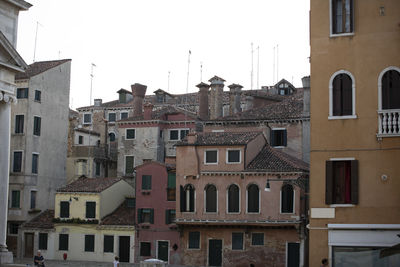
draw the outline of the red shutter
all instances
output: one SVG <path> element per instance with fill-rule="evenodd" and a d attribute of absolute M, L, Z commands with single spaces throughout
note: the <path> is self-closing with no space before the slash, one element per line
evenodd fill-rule
<path fill-rule="evenodd" d="M 359 192 L 358 194 L 359 188 L 358 183 L 359 185 L 358 178 L 358 160 L 352 160 L 351 163 L 351 204 L 358 204 L 358 198 Z"/>
<path fill-rule="evenodd" d="M 331 161 L 326 161 L 326 188 L 325 199 L 325 203 L 329 205 L 329 204 L 333 204 L 333 162 Z"/>

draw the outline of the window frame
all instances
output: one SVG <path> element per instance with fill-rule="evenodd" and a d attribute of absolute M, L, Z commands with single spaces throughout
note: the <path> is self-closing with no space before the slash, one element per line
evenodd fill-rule
<path fill-rule="evenodd" d="M 204 152 L 204 165 L 218 165 L 219 161 L 219 149 L 205 149 Z M 207 162 L 207 152 L 213 152 L 215 151 L 216 153 L 216 162 Z"/>
<path fill-rule="evenodd" d="M 141 224 L 154 224 L 154 208 L 141 208 L 137 209 L 138 214 L 137 219 L 138 223 Z M 144 221 L 143 217 L 143 213 L 149 213 L 149 221 Z"/>
<path fill-rule="evenodd" d="M 333 25 L 334 27 L 333 20 L 333 5 L 332 1 L 337 1 L 335 0 L 329 0 L 329 14 L 330 32 L 330 36 L 331 38 L 345 36 L 353 36 L 355 33 L 355 15 L 354 0 L 350 0 L 348 1 L 352 1 L 351 20 L 351 32 L 335 33 L 333 31 Z"/>
<path fill-rule="evenodd" d="M 25 130 L 24 132 L 25 122 L 25 115 L 23 114 L 17 114 L 15 115 L 14 128 L 14 134 L 24 134 Z M 19 127 L 21 123 L 17 123 L 17 117 L 20 118 L 22 117 L 22 126 L 21 126 L 22 129 Z M 20 119 L 19 121 L 21 121 Z M 18 127 L 17 126 L 18 124 Z M 18 129 L 18 132 L 17 130 Z"/>
<path fill-rule="evenodd" d="M 34 189 L 32 190 L 30 190 L 30 210 L 32 210 L 36 209 L 37 195 L 37 191 L 39 190 Z M 31 200 L 35 199 L 34 200 L 34 201 Z M 34 194 L 33 193 L 34 191 Z M 34 199 L 33 197 L 34 196 Z"/>
<path fill-rule="evenodd" d="M 29 99 L 29 88 L 27 87 L 20 87 L 22 88 L 17 88 L 16 91 L 16 98 L 19 99 Z M 19 92 L 22 90 L 24 90 L 24 95 L 19 97 Z"/>
<path fill-rule="evenodd" d="M 107 115 L 108 119 L 108 122 L 111 123 L 115 123 L 117 120 L 117 116 L 116 112 L 108 112 L 108 117 Z M 114 120 L 110 120 L 110 115 L 114 115 Z"/>
<path fill-rule="evenodd" d="M 195 213 L 196 211 L 196 190 L 194 185 L 192 184 L 185 184 L 183 187 L 181 184 L 180 189 L 180 211 L 183 213 Z M 189 187 L 191 187 L 193 190 L 193 210 L 190 210 L 190 202 L 191 204 L 190 197 L 190 191 Z M 189 191 L 189 200 L 187 199 L 187 195 L 188 195 L 187 191 Z M 185 203 L 184 208 L 182 205 L 182 201 L 186 202 Z M 189 204 L 189 208 L 188 209 L 187 204 Z"/>
<path fill-rule="evenodd" d="M 386 73 L 387 72 L 392 70 L 396 71 L 400 73 L 400 67 L 394 66 L 389 66 L 382 70 L 378 77 L 378 111 L 383 111 L 382 106 L 383 97 L 382 94 L 382 81 L 383 77 Z M 390 109 L 384 109 L 387 110 L 392 110 Z"/>
<path fill-rule="evenodd" d="M 59 241 L 58 244 L 59 242 L 58 250 L 61 251 L 68 251 L 69 249 L 69 234 L 64 234 L 60 233 L 58 236 Z M 62 246 L 61 242 L 63 241 L 67 243 Z M 62 241 L 61 237 L 66 237 L 65 241 L 64 238 Z M 65 247 L 67 248 L 64 248 Z"/>
<path fill-rule="evenodd" d="M 125 131 L 125 140 L 135 140 L 136 138 L 136 128 L 126 128 Z M 133 130 L 134 135 L 133 138 L 128 138 L 128 130 Z"/>
<path fill-rule="evenodd" d="M 85 234 L 84 243 L 84 252 L 95 252 L 95 235 L 93 234 Z M 92 247 L 87 247 L 87 243 L 88 243 L 91 242 L 93 243 L 89 245 L 92 245 Z M 88 238 L 92 238 L 92 240 L 90 239 Z M 90 250 L 91 249 L 93 250 Z"/>
<path fill-rule="evenodd" d="M 343 119 L 355 119 L 357 118 L 356 111 L 356 99 L 355 88 L 356 90 L 355 80 L 354 76 L 348 71 L 344 70 L 339 70 L 332 75 L 329 81 L 329 113 L 328 120 Z M 334 116 L 333 113 L 333 82 L 335 78 L 335 77 L 340 74 L 345 74 L 349 76 L 351 78 L 352 82 L 352 115 Z"/>
<path fill-rule="evenodd" d="M 271 147 L 278 148 L 283 148 L 287 147 L 287 128 L 281 127 L 275 127 L 271 129 L 270 136 L 270 143 Z M 275 144 L 275 137 L 273 137 L 274 131 L 283 131 L 282 144 L 277 145 L 273 144 L 273 140 Z"/>
<path fill-rule="evenodd" d="M 245 249 L 245 245 L 244 247 L 245 242 L 243 241 L 245 241 L 244 232 L 232 232 L 231 235 L 231 250 L 234 251 L 244 251 Z M 241 234 L 242 238 L 242 245 L 241 249 L 235 248 L 233 248 L 233 242 L 234 244 L 233 240 L 234 234 Z"/>
<path fill-rule="evenodd" d="M 251 238 L 250 242 L 251 246 L 265 246 L 265 234 L 261 232 L 255 232 L 251 233 Z M 261 244 L 254 244 L 253 241 L 253 236 L 257 234 L 261 234 L 260 235 L 262 234 L 263 238 L 263 243 Z"/>
<path fill-rule="evenodd" d="M 178 128 L 174 129 L 168 129 L 168 141 L 171 141 L 176 142 L 181 140 L 190 132 L 190 128 Z M 178 133 L 177 139 L 171 139 L 171 132 L 173 131 L 177 131 Z M 187 133 L 183 138 L 182 136 L 182 131 L 187 131 Z"/>
<path fill-rule="evenodd" d="M 294 186 L 290 184 L 284 184 L 281 186 L 280 193 L 280 214 L 294 214 L 296 213 L 295 210 L 296 195 L 296 191 Z M 282 190 L 284 186 L 285 186 L 288 185 L 292 187 L 293 193 L 293 197 L 292 195 L 293 200 L 292 207 L 292 212 L 282 212 L 282 204 L 283 200 L 282 196 L 283 190 Z"/>
<path fill-rule="evenodd" d="M 95 161 L 95 175 L 96 177 L 100 177 L 101 175 L 101 162 L 97 161 Z"/>
<path fill-rule="evenodd" d="M 90 112 L 84 112 L 83 114 L 82 121 L 83 119 L 83 124 L 86 125 L 91 125 L 92 123 L 92 113 Z M 85 117 L 86 115 L 90 115 L 90 121 L 87 122 L 85 121 Z"/>
<path fill-rule="evenodd" d="M 41 91 L 39 90 L 35 90 L 34 93 L 34 101 L 40 103 L 41 103 Z M 38 96 L 40 97 L 37 97 Z"/>
<path fill-rule="evenodd" d="M 143 176 L 142 174 L 141 185 L 141 190 L 144 191 L 148 191 L 152 190 L 152 175 L 150 175 L 144 174 Z"/>
<path fill-rule="evenodd" d="M 103 235 L 103 253 L 114 253 L 114 235 Z M 112 240 L 110 247 L 111 247 L 111 251 L 106 244 L 106 237 L 109 238 L 113 239 Z M 106 250 L 107 248 L 107 252 Z"/>
<path fill-rule="evenodd" d="M 38 236 L 38 249 L 43 250 L 47 250 L 48 248 L 48 233 L 39 233 Z M 44 244 L 43 245 L 44 241 L 43 238 L 45 235 L 45 246 L 43 246 Z"/>
<path fill-rule="evenodd" d="M 96 215 L 97 215 L 96 213 L 97 205 L 96 201 L 86 201 L 85 206 L 85 219 L 96 219 Z M 91 210 L 87 209 L 89 208 L 94 208 L 94 215 L 91 215 Z M 94 207 L 89 207 L 89 206 L 94 203 Z M 93 216 L 94 217 L 89 217 L 89 216 Z"/>
<path fill-rule="evenodd" d="M 218 191 L 217 187 L 213 184 L 207 184 L 204 189 L 204 213 L 209 214 L 217 214 L 218 212 Z M 207 189 L 210 187 L 214 187 L 215 189 L 215 211 L 207 211 Z"/>
<path fill-rule="evenodd" d="M 227 189 L 226 198 L 227 196 L 226 203 L 226 213 L 229 214 L 240 214 L 241 212 L 241 189 L 239 185 L 235 183 L 231 183 L 227 188 Z M 235 185 L 238 189 L 238 211 L 236 212 L 230 212 L 229 209 L 229 190 L 232 185 Z"/>
<path fill-rule="evenodd" d="M 31 173 L 34 175 L 38 175 L 39 167 L 39 153 L 35 152 L 33 152 L 32 155 L 32 164 Z M 35 163 L 34 159 L 36 155 L 36 169 L 34 169 L 34 161 Z M 35 171 L 37 172 L 34 172 Z"/>
<path fill-rule="evenodd" d="M 176 201 L 176 173 L 170 172 L 168 172 L 167 177 L 167 201 Z M 175 186 L 170 186 L 170 177 L 174 177 L 174 182 Z M 172 196 L 172 191 L 174 197 L 172 198 L 169 197 Z"/>
<path fill-rule="evenodd" d="M 36 116 L 33 116 L 33 136 L 40 136 L 41 134 L 41 118 L 42 117 L 34 115 Z"/>
<path fill-rule="evenodd" d="M 173 224 L 175 223 L 176 217 L 176 210 L 174 209 L 166 209 L 165 212 L 165 221 L 166 225 Z M 174 218 L 172 220 L 171 217 L 172 217 L 171 214 L 174 214 Z"/>
<path fill-rule="evenodd" d="M 189 231 L 188 234 L 187 245 L 187 249 L 190 250 L 200 250 L 201 248 L 201 232 L 199 231 Z M 197 247 L 190 247 L 191 241 L 190 243 L 190 239 L 191 233 L 198 233 L 198 241 L 195 243 L 197 243 Z"/>
<path fill-rule="evenodd" d="M 12 166 L 12 172 L 15 173 L 22 173 L 24 169 L 23 161 L 24 157 L 24 151 L 20 150 L 15 150 L 13 151 Z M 21 153 L 20 168 L 19 170 L 15 170 L 15 153 Z"/>
<path fill-rule="evenodd" d="M 242 153 L 241 149 L 233 148 L 227 148 L 226 151 L 226 164 L 241 164 L 242 162 Z M 235 162 L 230 162 L 229 159 L 229 152 L 232 151 L 239 151 L 239 161 Z"/>
<path fill-rule="evenodd" d="M 127 111 L 120 111 L 120 117 L 119 115 L 120 119 L 120 120 L 125 119 L 129 117 L 129 112 Z M 126 118 L 122 118 L 122 114 L 126 114 Z"/>
<path fill-rule="evenodd" d="M 125 176 L 132 175 L 133 175 L 133 171 L 135 166 L 135 156 L 133 155 L 125 155 L 124 158 L 124 174 Z M 132 173 L 127 173 L 127 161 L 126 161 L 128 157 L 132 157 L 133 158 L 132 167 Z"/>
<path fill-rule="evenodd" d="M 21 190 L 13 189 L 11 191 L 10 198 L 11 196 L 10 203 L 10 208 L 13 209 L 21 209 Z M 18 193 L 18 196 L 14 196 L 14 193 Z M 14 204 L 15 202 L 15 206 Z"/>
<path fill-rule="evenodd" d="M 63 201 L 60 201 L 60 205 L 59 218 L 64 219 L 70 218 L 71 214 L 70 213 L 70 202 L 65 200 L 61 200 Z M 67 203 L 68 205 L 68 216 L 62 216 L 65 215 L 63 211 L 62 213 L 62 203 Z"/>
<path fill-rule="evenodd" d="M 260 214 L 261 210 L 261 193 L 260 186 L 258 184 L 254 183 L 249 183 L 246 189 L 246 213 L 249 214 Z M 258 190 L 258 210 L 257 212 L 249 211 L 249 188 L 252 184 L 253 185 L 257 186 Z"/>
<path fill-rule="evenodd" d="M 140 241 L 139 244 L 139 256 L 142 257 L 151 257 L 151 242 L 149 241 Z M 149 253 L 145 255 L 141 253 L 143 252 L 142 249 L 142 244 L 144 243 L 148 244 L 148 251 Z"/>

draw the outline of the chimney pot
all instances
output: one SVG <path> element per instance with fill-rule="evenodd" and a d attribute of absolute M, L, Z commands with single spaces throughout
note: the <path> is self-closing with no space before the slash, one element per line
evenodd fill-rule
<path fill-rule="evenodd" d="M 136 83 L 132 85 L 131 84 L 132 94 L 134 99 L 133 100 L 133 115 L 134 117 L 143 115 L 143 102 L 145 95 L 147 87 L 146 85 L 138 84 L 140 83 Z"/>
<path fill-rule="evenodd" d="M 202 82 L 196 86 L 199 88 L 199 118 L 202 120 L 208 120 L 209 116 L 208 97 L 208 92 L 210 87 L 211 86 L 207 84 Z"/>
<path fill-rule="evenodd" d="M 223 116 L 223 89 L 225 80 L 217 76 L 213 76 L 209 81 L 211 83 L 210 104 L 210 117 L 211 119 L 215 119 Z"/>
<path fill-rule="evenodd" d="M 188 134 L 187 135 L 188 144 L 194 144 L 196 142 L 197 138 L 197 134 L 193 132 L 191 132 Z"/>

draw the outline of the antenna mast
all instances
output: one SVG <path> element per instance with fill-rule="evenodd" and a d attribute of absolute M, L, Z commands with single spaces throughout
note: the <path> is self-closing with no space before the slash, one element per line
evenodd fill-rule
<path fill-rule="evenodd" d="M 38 31 L 38 27 L 39 25 L 43 26 L 37 21 L 36 28 L 35 40 L 34 49 L 33 62 L 35 62 L 36 56 L 37 39 Z"/>
<path fill-rule="evenodd" d="M 97 66 L 93 63 L 91 63 L 91 72 L 90 77 L 91 75 L 90 91 L 90 102 L 89 104 L 91 107 L 92 103 L 92 91 L 93 79 L 94 75 L 93 72 L 93 68 Z"/>
<path fill-rule="evenodd" d="M 259 45 L 257 48 L 257 89 L 260 89 L 259 84 Z"/>
<path fill-rule="evenodd" d="M 277 77 L 276 81 L 278 82 L 279 78 L 279 46 L 277 43 L 277 48 L 276 52 L 277 54 L 276 59 L 277 57 L 277 62 L 276 64 L 277 66 L 276 77 L 277 75 L 276 79 Z"/>
<path fill-rule="evenodd" d="M 275 82 L 275 63 L 276 59 L 275 58 L 276 54 L 275 53 L 275 45 L 273 48 L 273 78 L 272 82 L 274 86 Z"/>
<path fill-rule="evenodd" d="M 169 92 L 170 88 L 170 71 L 168 71 L 168 83 L 167 92 Z"/>
<path fill-rule="evenodd" d="M 202 82 L 202 66 L 203 68 L 202 62 L 200 62 L 200 82 Z"/>
<path fill-rule="evenodd" d="M 253 43 L 251 43 L 251 91 L 253 88 Z"/>
<path fill-rule="evenodd" d="M 187 113 L 187 107 L 188 109 L 187 105 L 188 91 L 189 76 L 190 62 L 191 50 L 189 50 L 188 57 L 188 61 L 187 78 L 186 88 L 185 103 L 185 127 L 186 129 Z"/>

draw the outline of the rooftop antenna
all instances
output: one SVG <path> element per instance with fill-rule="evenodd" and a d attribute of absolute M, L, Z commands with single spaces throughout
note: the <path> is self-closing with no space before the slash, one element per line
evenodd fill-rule
<path fill-rule="evenodd" d="M 34 49 L 33 62 L 35 62 L 36 57 L 36 53 L 37 41 L 38 29 L 39 25 L 42 26 L 44 25 L 40 24 L 37 20 L 36 29 L 35 40 Z"/>
<path fill-rule="evenodd" d="M 259 84 L 259 45 L 257 48 L 257 89 L 260 89 Z"/>
<path fill-rule="evenodd" d="M 275 64 L 276 58 L 275 60 L 276 55 L 275 50 L 275 45 L 273 48 L 273 71 L 272 75 L 273 73 L 273 77 L 272 82 L 274 86 L 275 83 Z"/>
<path fill-rule="evenodd" d="M 188 60 L 187 77 L 186 89 L 185 104 L 185 127 L 186 129 L 187 113 L 187 107 L 188 109 L 187 104 L 188 90 L 189 76 L 189 72 L 190 62 L 191 50 L 189 50 L 188 56 Z"/>
<path fill-rule="evenodd" d="M 277 62 L 276 63 L 277 66 L 276 77 L 277 75 L 276 80 L 278 83 L 279 79 L 279 46 L 277 43 L 277 48 L 276 52 L 277 54 L 276 58 Z"/>
<path fill-rule="evenodd" d="M 61 51 L 59 49 L 58 54 L 58 59 L 61 59 Z"/>
<path fill-rule="evenodd" d="M 169 92 L 170 88 L 170 71 L 168 71 L 168 83 L 167 92 Z"/>
<path fill-rule="evenodd" d="M 203 68 L 202 62 L 200 62 L 200 82 L 202 82 L 202 66 Z"/>
<path fill-rule="evenodd" d="M 91 76 L 90 93 L 90 101 L 89 106 L 93 105 L 92 104 L 92 93 L 93 79 L 94 75 L 93 72 L 93 68 L 97 66 L 93 63 L 91 63 L 91 72 L 90 76 Z"/>
<path fill-rule="evenodd" d="M 253 43 L 251 43 L 251 91 L 253 88 L 253 51 L 254 53 L 253 48 Z"/>

